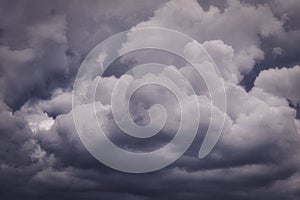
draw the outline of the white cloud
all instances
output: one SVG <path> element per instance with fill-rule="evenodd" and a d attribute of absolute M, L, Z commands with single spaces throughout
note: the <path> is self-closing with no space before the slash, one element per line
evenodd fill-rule
<path fill-rule="evenodd" d="M 232 46 L 226 45 L 223 41 L 219 40 L 213 40 L 209 41 L 204 41 L 203 46 L 216 63 L 221 72 L 224 79 L 234 83 L 237 83 L 242 80 L 244 74 L 248 73 L 251 70 L 255 63 L 255 60 L 259 60 L 263 58 L 263 53 L 260 49 L 253 45 L 244 50 L 241 50 L 238 52 L 235 51 Z"/>
<path fill-rule="evenodd" d="M 171 1 L 165 4 L 160 8 L 156 10 L 154 16 L 143 22 L 136 25 L 135 28 L 150 27 L 161 27 L 174 29 L 184 33 L 195 39 L 200 43 L 204 43 L 204 47 L 211 53 L 213 58 L 216 58 L 220 69 L 223 73 L 225 79 L 236 83 L 242 80 L 244 74 L 249 72 L 253 67 L 256 61 L 264 58 L 263 52 L 260 48 L 260 40 L 259 35 L 265 37 L 282 32 L 282 25 L 280 21 L 274 17 L 268 6 L 264 5 L 252 6 L 248 4 L 244 4 L 234 0 L 229 1 L 229 5 L 222 13 L 218 8 L 211 6 L 208 11 L 204 11 L 200 5 L 195 0 L 187 1 L 180 0 L 178 1 Z"/>
<path fill-rule="evenodd" d="M 295 66 L 292 68 L 284 68 L 278 69 L 278 68 L 262 71 L 256 79 L 254 84 L 256 88 L 260 88 L 264 91 L 283 98 L 287 98 L 295 103 L 300 101 L 300 66 Z"/>
<path fill-rule="evenodd" d="M 62 114 L 70 112 L 71 108 L 72 100 L 72 93 L 68 91 L 64 91 L 60 89 L 58 89 L 54 91 L 52 96 L 50 100 L 43 100 L 39 102 L 39 105 L 42 110 L 47 113 L 51 115 L 52 114 L 56 115 L 58 114 Z"/>
<path fill-rule="evenodd" d="M 233 121 L 230 131 L 223 134 L 223 139 L 219 142 L 227 144 L 230 148 L 244 150 L 250 150 L 272 144 L 274 143 L 280 145 L 288 145 L 291 138 L 295 137 L 295 128 L 296 126 L 294 120 L 296 111 L 288 106 L 286 101 L 277 102 L 277 105 L 273 103 L 273 105 L 263 99 L 255 97 L 252 93 L 248 94 L 243 88 L 228 83 L 226 92 L 228 99 L 228 114 Z M 272 94 L 265 94 L 264 99 L 268 96 L 272 97 Z"/>
<path fill-rule="evenodd" d="M 27 103 L 22 107 L 20 111 L 17 111 L 17 115 L 18 114 L 24 117 L 24 118 L 28 123 L 29 127 L 33 133 L 37 133 L 39 131 L 46 130 L 44 131 L 50 130 L 50 129 L 54 123 L 54 121 L 52 118 L 47 116 L 47 114 L 42 111 L 42 110 L 31 107 L 31 105 Z"/>

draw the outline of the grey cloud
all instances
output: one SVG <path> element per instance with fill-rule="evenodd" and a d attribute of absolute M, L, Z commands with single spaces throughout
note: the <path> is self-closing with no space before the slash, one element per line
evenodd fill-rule
<path fill-rule="evenodd" d="M 75 1 L 71 3 L 64 1 L 2 1 L 0 8 L 0 92 L 0 186 L 0 194 L 3 199 L 137 199 L 264 199 L 282 199 L 295 200 L 299 199 L 300 144 L 299 123 L 295 118 L 297 114 L 286 98 L 294 102 L 299 102 L 298 66 L 291 68 L 282 68 L 299 64 L 297 47 L 299 23 L 297 9 L 298 1 L 271 1 L 263 2 L 213 1 L 209 3 L 205 1 L 191 1 L 151 2 L 129 0 L 112 2 L 108 1 Z M 201 84 L 190 66 L 168 57 L 181 73 L 185 75 L 197 91 L 202 116 L 196 140 L 184 155 L 173 164 L 159 171 L 145 174 L 129 174 L 116 171 L 101 164 L 88 153 L 77 135 L 72 115 L 71 100 L 72 83 L 81 61 L 94 46 L 109 36 L 132 27 L 150 26 L 151 25 L 172 28 L 186 33 L 202 43 L 220 67 L 225 81 L 227 96 L 227 111 L 226 122 L 223 134 L 213 151 L 205 159 L 198 159 L 197 154 L 209 122 L 209 101 L 204 83 Z M 167 127 L 156 138 L 152 138 L 151 142 L 134 140 L 124 135 L 115 124 L 110 110 L 98 112 L 102 123 L 106 126 L 111 139 L 118 144 L 125 147 L 130 142 L 135 149 L 149 150 L 168 142 L 177 126 L 176 109 L 179 107 L 171 94 L 160 88 L 150 86 L 137 91 L 131 100 L 132 117 L 137 123 L 146 124 L 148 119 L 145 111 L 154 103 L 161 103 L 166 107 L 170 116 Z M 109 108 L 112 89 L 118 78 L 112 77 L 97 77 L 94 81 L 101 81 L 95 98 Z M 250 69 L 253 80 L 246 75 L 246 86 L 254 82 L 254 87 L 248 92 L 238 83 Z M 136 54 L 131 56 L 139 62 L 153 59 Z M 125 60 L 115 64 L 123 67 L 131 63 Z M 260 70 L 269 67 L 281 67 L 263 71 L 256 77 Z M 282 52 L 274 55 L 274 48 L 281 48 Z M 164 56 L 160 57 L 150 53 L 154 59 L 163 60 Z M 118 73 L 117 69 L 112 69 L 111 74 Z"/>
<path fill-rule="evenodd" d="M 1 82 L 1 93 L 4 94 L 4 100 L 8 105 L 14 109 L 18 109 L 26 101 L 30 98 L 34 97 L 46 99 L 51 97 L 51 93 L 58 87 L 68 87 L 72 81 L 83 57 L 94 47 L 94 44 L 99 42 L 112 34 L 125 30 L 129 28 L 140 20 L 145 20 L 161 2 L 134 3 L 135 6 L 125 6 L 133 3 L 123 1 L 111 3 L 104 1 L 87 1 L 83 4 L 79 1 L 75 1 L 71 3 L 58 1 L 37 2 L 33 1 L 26 2 L 18 1 L 12 2 L 3 0 L 1 8 L 1 26 L 3 33 L 0 38 L 1 50 L 1 56 L 6 56 L 1 63 L 1 73 L 6 74 Z M 19 62 L 18 65 L 7 63 L 14 53 L 14 62 Z M 23 77 L 16 76 L 16 74 L 23 74 Z"/>
<path fill-rule="evenodd" d="M 300 78 L 300 68 L 299 66 L 295 66 L 292 68 L 284 68 L 278 69 L 278 68 L 262 71 L 257 78 L 254 83 L 255 87 L 260 88 L 267 92 L 271 93 L 277 96 L 289 99 L 290 100 L 295 103 L 295 104 L 300 102 L 300 90 L 299 92 L 300 81 L 299 76 Z M 280 80 L 280 82 L 277 81 Z"/>
<path fill-rule="evenodd" d="M 243 75 L 248 73 L 253 67 L 256 62 L 264 58 L 264 54 L 260 47 L 261 42 L 261 38 L 268 38 L 280 34 L 283 30 L 281 21 L 274 16 L 270 8 L 266 5 L 251 6 L 250 4 L 245 4 L 238 1 L 229 1 L 227 6 L 222 13 L 218 7 L 211 6 L 206 12 L 196 1 L 190 1 L 187 3 L 184 1 L 170 1 L 160 8 L 156 10 L 155 15 L 147 21 L 139 23 L 136 28 L 156 26 L 178 30 L 196 39 L 201 43 L 206 42 L 209 50 L 212 43 L 208 40 L 220 40 L 224 43 L 223 47 L 229 44 L 234 50 L 234 54 L 229 60 L 219 63 L 221 69 L 226 68 L 231 71 L 235 70 L 237 74 L 232 77 L 224 76 L 235 82 L 239 82 L 243 79 Z M 214 42 L 213 46 L 216 46 L 216 42 Z M 225 67 L 223 62 L 227 62 Z M 214 47 L 220 49 L 220 47 Z M 185 7 L 185 9 L 180 8 Z"/>

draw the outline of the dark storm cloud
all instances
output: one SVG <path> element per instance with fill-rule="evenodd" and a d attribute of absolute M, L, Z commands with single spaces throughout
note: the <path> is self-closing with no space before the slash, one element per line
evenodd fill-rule
<path fill-rule="evenodd" d="M 300 198 L 300 161 L 299 157 L 300 149 L 299 120 L 295 119 L 296 111 L 290 107 L 288 99 L 296 106 L 299 101 L 299 66 L 293 66 L 299 63 L 297 42 L 299 38 L 298 1 L 286 1 L 251 2 L 241 3 L 234 1 L 172 1 L 167 4 L 158 1 L 121 1 L 1 1 L 0 6 L 0 134 L 0 199 L 13 199 L 151 199 L 279 199 L 296 200 Z M 179 71 L 187 77 L 199 93 L 200 111 L 202 116 L 196 140 L 187 152 L 178 160 L 170 166 L 158 171 L 145 174 L 131 174 L 119 172 L 103 165 L 93 158 L 82 144 L 76 132 L 72 114 L 71 101 L 72 84 L 80 63 L 94 46 L 109 36 L 133 27 L 151 26 L 169 27 L 183 32 L 199 40 L 214 59 L 219 67 L 225 81 L 228 108 L 223 135 L 213 151 L 205 159 L 198 159 L 197 154 L 209 122 L 209 98 L 201 93 L 207 89 L 199 81 L 189 66 L 181 63 Z M 152 150 L 170 140 L 178 126 L 176 110 L 178 105 L 170 94 L 156 87 L 149 87 L 137 92 L 131 101 L 131 110 L 133 118 L 138 124 L 147 124 L 149 119 L 145 111 L 153 103 L 161 103 L 166 107 L 171 117 L 161 134 L 147 142 L 136 144 L 137 140 L 128 141 L 128 137 L 120 137 L 121 132 L 113 121 L 111 110 L 103 109 L 110 104 L 112 89 L 119 78 L 111 77 L 97 77 L 94 81 L 100 80 L 102 84 L 97 91 L 97 98 L 103 104 L 99 109 L 99 117 L 106 128 L 110 139 L 125 148 L 138 149 L 142 144 L 144 150 Z M 137 54 L 132 56 L 135 65 L 152 59 Z M 121 66 L 130 64 L 130 58 L 115 65 Z M 239 84 L 240 80 L 250 91 L 246 92 Z M 284 69 L 275 69 L 259 72 L 270 67 L 280 67 Z M 119 69 L 111 69 L 110 74 L 119 73 Z M 159 61 L 165 58 L 150 54 Z"/>
<path fill-rule="evenodd" d="M 135 3 L 129 2 L 87 1 L 83 4 L 79 1 L 68 2 L 56 1 L 29 1 L 25 2 L 21 1 L 2 1 L 0 9 L 2 34 L 0 39 L 1 49 L 1 65 L 0 70 L 3 75 L 3 79 L 1 83 L 1 92 L 4 96 L 4 100 L 8 105 L 14 109 L 19 108 L 28 99 L 33 97 L 42 98 L 49 98 L 53 90 L 58 87 L 66 87 L 73 78 L 82 60 L 86 55 L 95 45 L 109 36 L 128 29 L 140 21 L 146 19 L 161 2 L 143 2 Z M 16 54 L 8 57 L 7 54 Z M 21 61 L 15 63 L 16 59 Z M 16 75 L 21 73 L 23 76 Z"/>

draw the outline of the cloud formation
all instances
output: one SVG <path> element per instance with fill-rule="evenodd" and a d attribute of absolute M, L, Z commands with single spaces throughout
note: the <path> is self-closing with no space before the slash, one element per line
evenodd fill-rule
<path fill-rule="evenodd" d="M 2 1 L 0 8 L 0 159 L 0 196 L 4 199 L 38 199 L 42 196 L 49 199 L 169 199 L 281 199 L 294 200 L 299 199 L 300 165 L 299 79 L 300 73 L 297 42 L 299 38 L 298 2 L 293 0 L 285 1 L 244 1 L 230 0 L 223 3 L 215 1 L 168 1 L 143 2 L 127 0 L 112 3 L 105 1 L 75 1 L 71 4 L 67 2 L 48 1 L 40 2 Z M 183 74 L 190 82 L 197 94 L 201 119 L 196 140 L 184 155 L 173 164 L 159 171 L 143 174 L 129 174 L 116 171 L 101 164 L 85 149 L 76 132 L 71 104 L 71 93 L 76 73 L 83 59 L 94 46 L 109 36 L 124 30 L 151 26 L 169 28 L 185 33 L 200 42 L 217 64 L 224 80 L 227 99 L 227 106 L 225 126 L 221 138 L 211 153 L 203 159 L 197 158 L 199 148 L 209 124 L 211 104 L 205 83 L 194 72 L 190 65 L 170 57 L 160 56 L 150 51 L 130 55 L 113 64 L 110 74 L 119 73 L 118 68 L 126 66 L 129 70 L 132 63 L 136 65 L 152 59 L 162 63 L 164 59 L 170 59 L 174 70 Z M 166 125 L 158 135 L 148 140 L 134 139 L 124 134 L 117 126 L 112 116 L 111 103 L 112 89 L 121 77 L 116 75 L 107 77 L 96 76 L 93 81 L 99 83 L 96 94 L 98 116 L 105 129 L 108 136 L 114 143 L 126 149 L 148 151 L 161 147 L 172 139 L 180 121 L 178 114 L 178 102 L 168 90 L 152 85 L 142 88 L 135 93 L 130 102 L 131 116 L 136 123 L 142 125 L 149 123 L 147 111 L 152 104 L 159 103 L 166 108 L 168 116 Z M 192 56 L 199 56 L 192 46 L 185 51 Z M 254 86 L 247 92 L 241 82 Z M 129 36 L 127 42 L 143 42 L 143 38 L 131 41 Z M 248 77 L 255 72 L 253 80 Z M 154 42 L 165 42 L 155 38 Z M 133 82 L 138 80 L 131 76 Z"/>

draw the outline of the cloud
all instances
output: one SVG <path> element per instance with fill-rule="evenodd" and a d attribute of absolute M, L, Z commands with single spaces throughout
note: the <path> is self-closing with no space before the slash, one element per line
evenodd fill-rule
<path fill-rule="evenodd" d="M 27 121 L 24 120 L 23 117 L 18 114 L 13 114 L 12 112 L 4 110 L 0 112 L 1 122 L 0 126 L 1 128 L 1 146 L 0 150 L 1 154 L 0 167 L 1 168 L 0 173 L 2 187 L 1 196 L 8 197 L 14 192 L 17 196 L 29 188 L 24 187 L 24 183 L 31 179 L 34 174 L 46 167 L 52 166 L 55 161 L 53 155 L 47 153 L 41 146 L 38 140 L 37 140 L 32 137 L 32 133 L 28 125 Z"/>
<path fill-rule="evenodd" d="M 30 48 L 25 49 L 21 50 L 12 50 L 7 47 L 7 46 L 0 46 L 0 54 L 2 62 L 2 66 L 4 62 L 5 63 L 11 63 L 11 62 L 15 64 L 23 64 L 34 59 L 35 55 L 34 50 Z M 4 66 L 1 67 L 4 68 Z"/>
<path fill-rule="evenodd" d="M 262 71 L 256 79 L 254 84 L 256 88 L 260 88 L 266 92 L 273 94 L 280 97 L 289 99 L 290 100 L 295 103 L 300 102 L 300 78 L 299 80 L 300 74 L 300 66 L 295 66 L 292 68 L 284 68 L 278 69 L 278 68 Z"/>
<path fill-rule="evenodd" d="M 236 83 L 242 80 L 244 74 L 250 72 L 256 61 L 264 59 L 264 54 L 260 47 L 260 36 L 264 38 L 282 33 L 282 23 L 274 17 L 272 12 L 268 6 L 264 5 L 253 6 L 235 1 L 229 1 L 229 4 L 222 13 L 219 8 L 212 6 L 206 11 L 195 1 L 171 1 L 155 11 L 155 15 L 148 20 L 140 23 L 135 28 L 150 27 L 161 27 L 170 28 L 185 33 L 200 42 L 205 42 L 204 46 L 211 53 L 213 57 L 222 57 L 223 59 L 218 61 L 219 66 L 224 73 L 225 80 L 230 80 Z M 226 71 L 235 72 L 230 77 Z M 224 51 L 227 47 L 227 53 Z M 216 40 L 210 42 L 209 40 Z M 220 49 L 223 49 L 222 53 Z"/>
<path fill-rule="evenodd" d="M 25 103 L 21 108 L 20 110 L 25 113 L 34 114 L 44 114 L 50 117 L 54 118 L 58 115 L 69 113 L 71 111 L 72 103 L 72 93 L 67 90 L 68 91 L 65 91 L 60 88 L 59 88 L 54 91 L 53 91 L 52 95 L 49 100 L 40 100 L 37 102 L 34 100 L 30 100 Z"/>
<path fill-rule="evenodd" d="M 11 1 L 3 1 L 0 11 L 1 19 L 1 34 L 0 38 L 1 44 L 1 73 L 4 73 L 0 86 L 1 93 L 6 104 L 15 110 L 19 109 L 28 99 L 33 97 L 45 99 L 50 98 L 55 89 L 61 87 L 70 87 L 82 60 L 95 44 L 103 40 L 110 35 L 127 29 L 141 20 L 145 20 L 148 16 L 152 14 L 153 10 L 161 4 L 161 1 L 142 3 L 134 3 L 135 6 L 128 6 L 132 1 L 121 1 L 116 4 L 103 1 L 98 2 L 92 1 L 88 1 L 83 4 L 79 1 L 76 1 L 71 4 L 64 2 L 52 2 L 48 1 L 43 3 L 32 1 L 25 3 L 21 1 L 9 2 Z M 21 67 L 16 67 L 16 62 L 18 62 Z M 105 9 L 107 5 L 110 9 Z M 22 77 L 17 75 L 22 73 Z M 8 60 L 13 63 L 7 63 Z"/>
<path fill-rule="evenodd" d="M 293 17 L 297 15 L 297 1 L 275 1 L 264 3 L 242 3 L 238 1 L 211 2 L 218 7 L 209 6 L 207 2 L 186 1 L 154 2 L 135 2 L 128 0 L 115 3 L 90 1 L 84 2 L 76 1 L 71 4 L 50 1 L 29 3 L 5 1 L 0 8 L 1 21 L 0 42 L 1 71 L 0 90 L 0 163 L 1 197 L 9 199 L 17 198 L 36 199 L 47 194 L 47 198 L 68 199 L 201 199 L 284 199 L 293 200 L 299 198 L 299 173 L 300 169 L 299 148 L 299 121 L 296 110 L 289 104 L 299 104 L 299 66 L 269 69 L 261 72 L 255 81 L 254 87 L 248 93 L 239 83 L 245 74 L 266 57 L 267 48 L 277 51 L 278 58 L 289 59 L 297 40 L 297 24 Z M 209 124 L 211 104 L 205 83 L 188 64 L 179 62 L 171 57 L 174 70 L 183 74 L 196 91 L 201 117 L 198 133 L 194 143 L 182 157 L 171 165 L 159 171 L 145 174 L 128 174 L 116 171 L 105 166 L 92 157 L 82 144 L 76 131 L 71 104 L 71 92 L 75 74 L 82 60 L 93 46 L 108 36 L 131 27 L 144 27 L 155 26 L 171 28 L 185 33 L 201 42 L 218 66 L 224 78 L 227 97 L 226 121 L 222 136 L 211 153 L 204 159 L 197 159 L 199 148 Z M 96 93 L 98 116 L 109 138 L 121 147 L 135 151 L 148 151 L 161 147 L 171 140 L 179 124 L 178 102 L 168 90 L 152 85 L 138 89 L 131 99 L 129 107 L 133 119 L 137 124 L 144 125 L 149 123 L 148 109 L 155 103 L 160 103 L 165 107 L 169 117 L 165 127 L 157 136 L 148 140 L 135 139 L 125 134 L 115 124 L 111 109 L 111 98 L 113 89 L 120 76 L 101 77 L 97 76 L 91 83 L 99 83 Z M 128 58 L 140 62 L 155 59 L 159 61 L 169 57 L 155 55 L 150 52 L 150 56 L 132 55 Z M 192 44 L 184 50 L 190 57 L 199 56 Z M 128 37 L 129 44 L 144 42 L 144 36 L 139 38 Z M 128 80 L 135 82 L 148 80 L 130 76 Z M 152 80 L 168 73 L 152 76 Z M 164 43 L 158 37 L 153 42 Z M 128 60 L 123 60 L 120 64 L 129 64 Z M 186 96 L 190 91 L 181 89 Z"/>
<path fill-rule="evenodd" d="M 40 24 L 36 24 L 28 27 L 28 32 L 30 36 L 32 45 L 38 45 L 37 43 L 40 41 L 49 40 L 53 40 L 54 42 L 62 44 L 67 42 L 66 35 L 66 21 L 65 16 L 55 16 L 48 21 L 47 21 Z"/>
<path fill-rule="evenodd" d="M 50 96 L 53 88 L 62 85 L 69 72 L 69 67 L 67 62 L 67 58 L 65 54 L 66 46 L 66 38 L 64 30 L 65 26 L 64 19 L 59 17 L 58 19 L 54 18 L 53 21 L 45 22 L 41 25 L 32 25 L 30 29 L 30 34 L 25 34 L 21 36 L 30 42 L 29 48 L 18 50 L 18 46 L 16 50 L 9 50 L 12 48 L 6 47 L 1 47 L 1 57 L 3 60 L 1 67 L 4 75 L 1 81 L 0 86 L 1 93 L 5 95 L 3 98 L 6 104 L 15 109 L 20 107 L 30 97 L 34 96 L 46 98 Z M 56 33 L 54 34 L 44 29 L 47 27 Z M 22 77 L 18 75 L 22 73 Z"/>
<path fill-rule="evenodd" d="M 255 60 L 263 59 L 263 52 L 255 46 L 249 47 L 248 49 L 242 50 L 238 53 L 234 51 L 234 50 L 231 46 L 224 44 L 224 42 L 220 40 L 213 40 L 209 41 L 203 42 L 203 46 L 216 63 L 222 73 L 222 77 L 226 80 L 228 80 L 232 82 L 237 83 L 242 80 L 244 74 L 248 73 L 255 64 Z"/>

